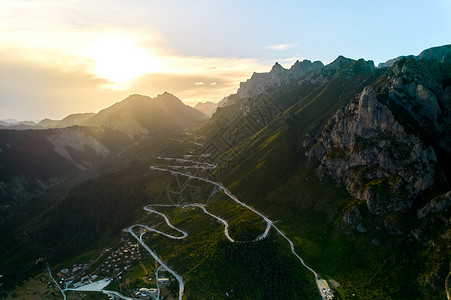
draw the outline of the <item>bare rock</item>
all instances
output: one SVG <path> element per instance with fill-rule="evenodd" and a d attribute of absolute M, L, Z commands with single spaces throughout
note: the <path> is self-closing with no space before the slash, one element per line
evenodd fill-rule
<path fill-rule="evenodd" d="M 421 192 L 433 185 L 436 172 L 436 165 L 437 159 L 433 148 L 424 146 L 418 137 L 406 133 L 402 125 L 396 121 L 392 113 L 388 107 L 378 101 L 376 93 L 372 87 L 368 86 L 364 88 L 361 94 L 349 103 L 338 110 L 323 129 L 321 135 L 315 142 L 305 142 L 304 144 L 314 144 L 305 154 L 320 161 L 320 165 L 317 170 L 319 176 L 328 175 L 345 185 L 350 194 L 358 199 L 366 201 L 369 211 L 374 214 L 378 214 L 389 211 L 400 211 L 404 212 L 410 209 L 413 199 Z M 420 87 L 420 94 L 424 96 L 429 94 Z"/>
<path fill-rule="evenodd" d="M 345 211 L 344 215 L 343 216 L 343 221 L 345 225 L 362 233 L 367 231 L 365 227 L 363 226 L 362 221 L 362 217 L 360 211 L 357 206 L 355 206 L 350 210 Z"/>
<path fill-rule="evenodd" d="M 419 219 L 426 217 L 428 214 L 442 211 L 447 208 L 451 206 L 451 191 L 448 191 L 447 193 L 439 197 L 432 200 L 427 204 L 416 212 Z"/>
<path fill-rule="evenodd" d="M 241 82 L 237 94 L 239 98 L 248 98 L 260 94 L 269 88 L 273 88 L 300 79 L 303 75 L 308 73 L 311 71 L 321 69 L 324 65 L 319 61 L 312 62 L 308 60 L 305 60 L 301 62 L 297 61 L 290 69 L 286 69 L 276 62 L 269 73 L 255 73 L 245 82 Z"/>

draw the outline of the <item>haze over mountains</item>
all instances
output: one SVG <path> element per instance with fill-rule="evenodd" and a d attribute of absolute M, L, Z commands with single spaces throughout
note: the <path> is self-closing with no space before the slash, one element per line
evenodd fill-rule
<path fill-rule="evenodd" d="M 2 206 L 9 204 L 15 199 L 20 202 L 24 201 L 52 187 L 68 178 L 73 177 L 98 165 L 108 157 L 136 142 L 145 139 L 159 139 L 188 130 L 195 128 L 207 117 L 193 108 L 183 104 L 179 99 L 167 92 L 154 98 L 137 95 L 133 95 L 95 114 L 79 114 L 71 115 L 60 121 L 42 120 L 38 126 L 58 129 L 23 130 L 5 130 L 0 132 L 0 156 L 1 192 Z"/>
<path fill-rule="evenodd" d="M 157 123 L 162 121 L 167 122 L 174 116 L 183 111 L 188 113 L 189 109 L 185 104 L 184 109 L 177 107 L 181 100 L 166 92 L 154 98 L 138 95 L 132 95 L 125 99 L 108 108 L 104 109 L 98 113 L 85 113 L 71 114 L 61 120 L 56 120 L 44 119 L 36 123 L 32 121 L 19 121 L 11 119 L 4 121 L 0 124 L 0 129 L 14 129 L 18 130 L 29 129 L 63 128 L 77 125 L 82 126 L 110 127 L 123 126 L 117 124 L 131 122 L 130 126 L 127 130 L 124 126 L 123 130 L 128 131 L 131 136 L 135 135 L 146 134 L 147 126 L 152 126 L 151 122 Z M 196 113 L 191 109 L 189 120 L 178 120 L 180 126 L 188 125 L 184 122 L 191 122 L 190 118 L 200 116 L 194 116 Z M 118 117 L 115 125 L 112 117 Z M 160 120 L 156 116 L 162 117 Z M 140 119 L 134 121 L 130 119 Z"/>
<path fill-rule="evenodd" d="M 399 57 L 376 67 L 372 61 L 350 59 L 341 56 L 325 67 L 321 62 L 297 61 L 289 70 L 276 63 L 268 73 L 255 73 L 233 94 L 223 99 L 218 105 L 210 103 L 198 104 L 195 109 L 185 105 L 173 95 L 166 93 L 153 98 L 135 94 L 96 114 L 73 114 L 61 121 L 41 121 L 39 126 L 56 128 L 41 130 L 0 130 L 0 206 L 3 219 L 0 228 L 5 240 L 0 249 L 2 284 L 9 289 L 38 272 L 32 266 L 37 257 L 48 256 L 50 264 L 63 263 L 86 251 L 94 244 L 119 237 L 120 230 L 141 220 L 152 221 L 148 216 L 138 213 L 144 205 L 202 202 L 203 206 L 228 219 L 233 236 L 248 240 L 261 230 L 253 215 L 227 206 L 222 193 L 198 180 L 170 176 L 151 169 L 150 165 L 222 183 L 242 201 L 262 212 L 280 226 L 306 261 L 330 283 L 338 298 L 382 299 L 451 298 L 450 222 L 451 212 L 451 44 L 425 50 L 418 56 Z M 149 238 L 158 253 L 184 275 L 187 299 L 214 298 L 223 299 L 226 293 L 235 299 L 263 299 L 269 295 L 275 299 L 318 299 L 318 293 L 310 276 L 289 254 L 288 244 L 272 229 L 269 236 L 260 242 L 229 245 L 224 237 L 224 228 L 185 206 L 165 211 L 176 224 L 203 238 L 199 244 L 196 239 L 165 244 L 158 234 Z M 71 188 L 49 194 L 63 183 L 72 183 Z M 195 161 L 199 164 L 194 168 L 184 164 Z M 83 180 L 83 174 L 89 174 L 89 180 Z M 124 283 L 116 278 L 118 287 Z"/>

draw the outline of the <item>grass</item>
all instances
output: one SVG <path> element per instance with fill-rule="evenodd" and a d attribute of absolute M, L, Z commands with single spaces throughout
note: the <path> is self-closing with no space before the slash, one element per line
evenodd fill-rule
<path fill-rule="evenodd" d="M 380 76 L 386 71 L 375 71 L 371 76 L 363 61 L 350 62 L 350 69 L 326 78 L 328 85 L 317 85 L 306 82 L 269 91 L 270 98 L 275 99 L 284 112 L 260 128 L 255 128 L 239 137 L 231 147 L 216 141 L 225 128 L 255 122 L 240 110 L 241 102 L 219 109 L 208 126 L 203 127 L 198 133 L 207 136 L 204 144 L 214 141 L 223 158 L 234 159 L 232 168 L 224 160 L 214 175 L 225 174 L 220 178 L 240 200 L 254 207 L 270 218 L 294 243 L 296 252 L 303 257 L 306 263 L 327 279 L 333 279 L 342 285 L 336 289 L 340 298 L 379 299 L 414 299 L 426 294 L 444 296 L 442 292 L 430 291 L 430 286 L 418 286 L 418 282 L 434 281 L 434 276 L 444 271 L 449 253 L 444 220 L 449 220 L 449 211 L 430 219 L 418 220 L 415 215 L 392 214 L 383 218 L 369 214 L 365 204 L 353 198 L 333 180 L 326 177 L 320 181 L 315 171 L 318 165 L 306 159 L 303 144 L 306 132 L 314 137 L 336 110 L 361 91 L 364 85 L 372 84 L 380 88 L 387 80 Z M 188 237 L 182 240 L 173 240 L 154 233 L 145 234 L 146 243 L 185 280 L 187 299 L 224 299 L 228 293 L 234 299 L 318 299 L 312 276 L 291 253 L 287 242 L 273 230 L 265 240 L 254 243 L 230 243 L 224 235 L 224 226 L 197 208 L 162 208 L 156 209 L 166 214 L 175 226 L 189 233 Z M 232 237 L 242 239 L 252 239 L 264 230 L 265 225 L 257 215 L 236 204 L 222 193 L 217 193 L 209 202 L 207 210 L 228 220 Z M 149 203 L 168 203 L 167 190 L 180 188 L 169 174 L 160 172 L 145 185 L 145 194 L 149 196 Z M 148 257 L 144 264 L 134 266 L 118 284 L 124 284 L 128 291 L 132 285 L 147 284 L 143 276 L 152 269 L 152 259 Z M 343 213 L 357 206 L 360 210 L 367 233 L 359 233 L 346 228 L 342 221 Z M 408 225 L 404 235 L 391 236 L 384 232 L 384 222 L 409 224 L 418 229 L 421 238 L 419 243 L 409 235 Z M 157 214 L 146 215 L 139 207 L 134 219 L 165 232 L 174 233 Z M 248 101 L 256 110 L 267 100 L 268 96 L 256 96 Z M 392 182 L 376 181 L 368 183 L 368 188 L 380 188 L 397 182 L 393 177 Z M 182 145 L 174 150 L 159 144 L 174 157 L 188 149 Z M 89 250 L 76 258 L 77 262 L 95 256 L 95 250 Z M 193 180 L 191 184 L 203 189 L 203 203 L 207 203 L 205 184 Z M 182 196 L 189 202 L 191 198 L 188 188 Z M 429 195 L 420 201 L 422 206 L 430 200 Z M 145 147 L 139 150 L 146 153 Z"/>
<path fill-rule="evenodd" d="M 250 145 L 239 144 L 232 150 L 241 163 L 228 173 L 224 180 L 239 199 L 253 206 L 273 220 L 279 220 L 276 225 L 293 240 L 297 253 L 304 257 L 306 262 L 325 277 L 334 279 L 342 285 L 338 290 L 341 297 L 348 298 L 355 294 L 360 298 L 368 299 L 414 297 L 418 294 L 418 289 L 411 279 L 413 275 L 408 265 L 415 253 L 416 246 L 405 236 L 396 239 L 376 229 L 384 222 L 370 215 L 367 211 L 362 212 L 363 221 L 368 230 L 364 235 L 344 229 L 342 219 L 344 211 L 357 205 L 363 207 L 359 201 L 352 199 L 343 187 L 337 187 L 335 181 L 325 178 L 321 182 L 315 173 L 316 165 L 306 160 L 301 144 L 305 133 L 315 127 L 322 128 L 320 124 L 332 116 L 339 106 L 363 89 L 360 79 L 350 83 L 338 77 L 322 90 L 318 90 L 305 97 L 285 113 L 291 115 L 294 126 L 287 129 L 280 119 L 275 120 L 264 129 L 254 136 Z M 407 256 L 401 244 L 409 245 L 412 250 Z M 376 238 L 383 242 L 377 247 L 371 243 Z M 397 221 L 400 216 L 392 216 L 393 221 Z M 347 86 L 349 90 L 342 90 L 342 86 Z M 361 77 L 368 77 L 363 71 Z M 382 182 L 372 182 L 374 186 Z M 338 100 L 335 95 L 342 95 Z"/>
<path fill-rule="evenodd" d="M 196 208 L 189 207 L 185 208 L 161 208 L 175 226 L 189 233 L 188 238 L 181 240 L 172 240 L 153 233 L 145 235 L 146 243 L 178 273 L 182 275 L 186 284 L 186 295 L 188 299 L 211 298 L 209 297 L 223 298 L 226 292 L 237 295 L 237 299 L 251 299 L 264 297 L 262 293 L 270 293 L 263 289 L 265 281 L 281 280 L 282 273 L 297 274 L 293 282 L 285 279 L 289 284 L 278 284 L 272 287 L 276 299 L 283 299 L 281 295 L 289 295 L 293 299 L 305 299 L 315 289 L 312 285 L 312 278 L 305 273 L 305 269 L 296 267 L 292 271 L 290 267 L 299 265 L 289 251 L 288 244 L 273 234 L 264 242 L 237 244 L 230 243 L 224 236 L 223 225 Z M 229 219 L 235 235 L 246 237 L 250 235 L 254 238 L 263 232 L 265 227 L 255 214 L 249 215 L 229 199 L 219 192 L 207 209 L 213 213 Z M 260 278 L 255 279 L 255 268 L 259 269 L 263 267 L 269 271 Z M 260 252 L 266 247 L 271 254 L 262 259 Z M 258 256 L 255 260 L 256 265 L 249 264 L 248 258 L 254 255 Z M 277 264 L 282 264 L 284 267 L 276 268 Z M 273 271 L 277 276 L 271 276 Z M 135 278 L 142 274 L 135 274 Z M 242 282 L 245 277 L 246 284 Z M 266 245 L 263 249 L 261 245 Z M 261 260 L 263 265 L 259 265 Z M 254 219 L 256 223 L 252 224 Z"/>
<path fill-rule="evenodd" d="M 45 270 L 19 287 L 15 289 L 10 293 L 6 299 L 43 299 L 47 298 L 60 297 L 61 294 L 54 284 L 49 275 L 47 271 Z"/>

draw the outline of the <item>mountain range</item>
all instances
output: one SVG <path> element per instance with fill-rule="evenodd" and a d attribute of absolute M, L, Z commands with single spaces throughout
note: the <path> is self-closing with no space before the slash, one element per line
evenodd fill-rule
<path fill-rule="evenodd" d="M 330 283 L 338 299 L 442 299 L 451 297 L 451 183 L 451 44 L 428 49 L 415 56 L 402 56 L 375 67 L 373 61 L 355 60 L 341 56 L 328 65 L 304 60 L 287 69 L 276 63 L 268 73 L 256 73 L 217 105 L 206 103 L 195 109 L 185 105 L 173 95 L 166 93 L 155 98 L 133 95 L 94 115 L 76 115 L 57 123 L 41 121 L 40 126 L 59 126 L 78 123 L 74 127 L 39 130 L 0 130 L 1 218 L 0 231 L 2 238 L 0 273 L 5 275 L 0 279 L 12 299 L 21 291 L 14 286 L 42 271 L 34 264 L 37 257 L 47 257 L 50 264 L 62 267 L 83 256 L 97 257 L 101 247 L 120 239 L 121 230 L 135 223 L 148 221 L 164 231 L 172 230 L 140 209 L 146 204 L 200 203 L 229 221 L 233 237 L 247 240 L 262 228 L 253 215 L 228 203 L 223 193 L 192 176 L 222 183 L 238 199 L 274 220 L 308 264 Z M 267 237 L 255 243 L 227 243 L 223 229 L 202 214 L 181 206 L 165 212 L 174 224 L 190 232 L 194 238 L 172 242 L 154 234 L 146 240 L 186 281 L 186 299 L 265 299 L 318 299 L 313 277 L 290 254 L 288 244 L 272 228 Z M 125 279 L 141 281 L 132 275 L 138 267 L 114 283 L 118 291 L 127 291 Z M 154 168 L 183 172 L 185 176 L 173 177 Z M 186 163 L 195 160 L 197 168 L 191 169 Z"/>
<path fill-rule="evenodd" d="M 69 179 L 86 173 L 110 159 L 131 145 L 145 143 L 147 139 L 154 143 L 159 139 L 165 139 L 171 135 L 195 128 L 206 118 L 202 113 L 184 104 L 181 100 L 170 94 L 166 93 L 153 98 L 137 95 L 133 95 L 95 114 L 81 114 L 71 115 L 60 121 L 43 120 L 37 124 L 43 127 L 55 127 L 51 129 L 19 130 L 0 130 L 0 204 L 1 208 L 25 201 Z"/>

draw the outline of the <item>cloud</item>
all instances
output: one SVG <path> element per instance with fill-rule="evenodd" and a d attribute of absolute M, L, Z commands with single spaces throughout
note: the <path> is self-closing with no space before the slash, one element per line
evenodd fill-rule
<path fill-rule="evenodd" d="M 36 61 L 23 58 L 12 57 L 11 53 L 0 51 L 0 108 L 0 119 L 14 118 L 21 120 L 39 120 L 44 118 L 61 119 L 69 114 L 79 112 L 96 112 L 113 104 L 132 94 L 141 94 L 153 97 L 166 91 L 172 93 L 189 105 L 194 105 L 200 101 L 207 101 L 218 102 L 226 96 L 236 92 L 240 82 L 250 78 L 253 72 L 266 72 L 270 70 L 272 64 L 252 59 L 225 57 L 221 58 L 215 57 L 183 56 L 169 53 L 163 54 L 155 59 L 161 59 L 164 67 L 154 72 L 145 73 L 127 82 L 119 89 L 114 89 L 114 83 L 95 75 L 84 63 L 74 64 L 74 59 L 70 60 L 68 64 Z M 216 69 L 205 69 L 205 65 L 215 65 Z"/>
<path fill-rule="evenodd" d="M 286 44 L 281 44 L 271 45 L 263 47 L 263 49 L 276 50 L 281 51 L 289 49 L 294 47 L 298 45 L 298 43 L 288 43 Z"/>
<path fill-rule="evenodd" d="M 128 95 L 104 87 L 109 83 L 104 79 L 95 77 L 81 69 L 64 70 L 35 63 L 0 60 L 0 96 L 0 108 L 0 119 L 12 117 L 21 120 L 38 120 L 47 117 L 53 119 L 61 119 L 70 113 L 85 112 L 96 112 L 106 107 Z"/>
<path fill-rule="evenodd" d="M 53 0 L 32 1 L 6 0 L 0 2 L 0 32 L 5 33 L 0 36 L 0 106 L 0 118 L 30 119 L 35 120 L 46 118 L 59 119 L 73 112 L 95 112 L 107 107 L 135 93 L 152 96 L 168 91 L 174 94 L 187 103 L 196 103 L 200 101 L 219 101 L 224 97 L 236 92 L 240 82 L 250 78 L 253 72 L 268 72 L 273 62 L 267 62 L 252 58 L 224 57 L 214 57 L 187 55 L 172 51 L 165 38 L 150 28 L 142 29 L 133 25 L 123 27 L 113 22 L 111 26 L 105 26 L 108 22 L 96 22 L 97 18 L 84 13 L 88 8 L 76 5 L 79 0 L 74 0 L 74 9 L 67 9 L 66 3 Z M 118 14 L 110 14 L 113 20 Z"/>

